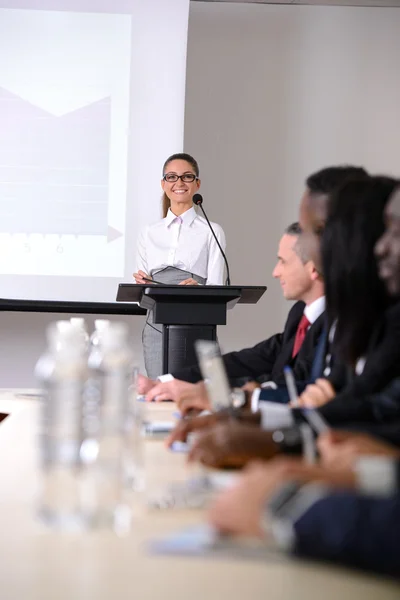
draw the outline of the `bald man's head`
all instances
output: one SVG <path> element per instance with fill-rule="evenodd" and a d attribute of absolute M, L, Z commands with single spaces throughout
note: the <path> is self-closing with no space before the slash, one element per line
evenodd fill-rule
<path fill-rule="evenodd" d="M 320 237 L 324 229 L 327 216 L 329 196 L 350 178 L 361 178 L 369 176 L 363 167 L 358 167 L 345 165 L 341 166 L 327 167 L 309 176 L 306 181 L 306 188 L 301 200 L 299 220 L 302 232 L 302 238 L 301 242 L 303 247 L 315 264 L 317 269 L 321 274 L 322 270 L 320 251 Z"/>

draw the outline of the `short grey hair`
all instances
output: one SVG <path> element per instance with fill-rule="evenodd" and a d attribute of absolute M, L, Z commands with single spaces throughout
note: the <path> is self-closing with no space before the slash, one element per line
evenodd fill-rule
<path fill-rule="evenodd" d="M 286 228 L 284 233 L 288 235 L 297 236 L 299 236 L 301 233 L 301 228 L 299 222 L 295 222 L 291 224 Z"/>
<path fill-rule="evenodd" d="M 302 232 L 299 222 L 294 222 L 286 228 L 284 234 L 293 236 L 298 238 L 297 239 L 293 249 L 304 264 L 306 264 L 310 259 L 307 253 L 304 248 L 300 237 Z"/>

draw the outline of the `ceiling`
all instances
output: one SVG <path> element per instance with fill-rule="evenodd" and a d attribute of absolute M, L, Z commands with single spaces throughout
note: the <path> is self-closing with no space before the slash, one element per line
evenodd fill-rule
<path fill-rule="evenodd" d="M 363 6 L 386 7 L 400 7 L 400 0 L 192 0 L 192 1 L 215 2 L 225 2 L 253 4 L 271 4 L 318 5 L 329 5 L 352 6 Z"/>

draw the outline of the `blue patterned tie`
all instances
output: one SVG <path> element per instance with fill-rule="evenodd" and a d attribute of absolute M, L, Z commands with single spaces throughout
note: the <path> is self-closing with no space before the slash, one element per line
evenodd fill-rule
<path fill-rule="evenodd" d="M 326 326 L 325 326 L 322 332 L 317 345 L 312 366 L 310 379 L 310 383 L 313 383 L 319 378 L 323 375 L 324 366 L 326 350 L 326 346 L 328 335 L 328 330 Z"/>

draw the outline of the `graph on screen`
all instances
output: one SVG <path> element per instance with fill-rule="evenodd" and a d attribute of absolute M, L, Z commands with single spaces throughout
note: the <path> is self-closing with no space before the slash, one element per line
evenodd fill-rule
<path fill-rule="evenodd" d="M 0 270 L 2 274 L 98 276 L 122 276 L 124 272 L 125 222 L 126 212 L 130 79 L 131 17 L 127 15 L 0 9 L 0 86 Z"/>

